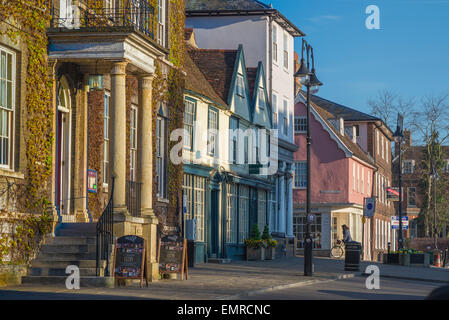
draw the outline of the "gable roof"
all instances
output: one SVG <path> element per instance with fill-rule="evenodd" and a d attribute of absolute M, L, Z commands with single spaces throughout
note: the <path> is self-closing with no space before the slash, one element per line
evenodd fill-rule
<path fill-rule="evenodd" d="M 185 89 L 192 92 L 197 93 L 219 104 L 227 107 L 226 103 L 223 100 L 215 91 L 200 70 L 196 65 L 191 58 L 189 54 L 185 54 L 185 70 L 187 74 L 185 81 Z"/>
<path fill-rule="evenodd" d="M 311 95 L 311 100 L 316 103 L 320 105 L 320 106 L 328 111 L 332 114 L 337 117 L 342 117 L 346 121 L 379 121 L 382 119 L 367 114 L 359 111 L 326 99 L 320 97 L 315 95 Z"/>
<path fill-rule="evenodd" d="M 360 146 L 352 141 L 347 135 L 341 135 L 339 131 L 331 124 L 330 120 L 335 119 L 335 115 L 331 113 L 327 110 L 320 105 L 322 104 L 315 103 L 312 98 L 310 104 L 312 109 L 316 111 L 319 116 L 323 119 L 327 127 L 329 127 L 332 133 L 340 140 L 344 147 L 351 151 L 351 152 L 355 157 L 372 166 L 372 167 L 376 167 L 374 159 L 362 150 Z M 305 96 L 303 91 L 300 91 L 303 100 L 305 100 Z"/>
<path fill-rule="evenodd" d="M 192 60 L 193 61 L 222 101 L 228 101 L 228 95 L 233 77 L 235 64 L 237 55 L 237 50 L 200 49 L 193 50 L 190 48 L 188 52 Z"/>
<path fill-rule="evenodd" d="M 269 119 L 270 127 L 272 127 L 272 113 L 271 106 L 269 102 L 268 95 L 266 87 L 264 70 L 262 62 L 259 62 L 257 68 L 246 68 L 247 73 L 248 87 L 250 91 L 251 103 L 250 107 L 251 113 L 251 118 L 253 122 L 254 120 L 255 112 L 257 103 L 258 93 L 258 88 L 256 87 L 262 80 L 265 100 L 266 109 L 268 118 Z M 250 75 L 248 72 L 249 69 Z"/>
<path fill-rule="evenodd" d="M 241 14 L 250 15 L 268 15 L 272 16 L 274 20 L 294 37 L 301 37 L 307 35 L 298 28 L 277 10 L 262 2 L 257 0 L 185 0 L 185 9 L 187 17 L 192 16 L 223 15 L 243 15 Z"/>

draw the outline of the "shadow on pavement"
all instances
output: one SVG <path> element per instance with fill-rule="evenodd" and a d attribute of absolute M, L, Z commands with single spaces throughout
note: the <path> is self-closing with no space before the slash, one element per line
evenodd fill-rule
<path fill-rule="evenodd" d="M 419 296 L 399 294 L 385 294 L 380 292 L 378 293 L 364 293 L 352 291 L 327 290 L 326 290 L 319 290 L 316 292 L 332 295 L 340 296 L 356 300 L 422 300 L 425 298 Z M 324 297 L 321 299 L 325 300 L 328 298 Z"/>
<path fill-rule="evenodd" d="M 80 294 L 76 293 L 75 294 L 67 293 L 43 292 L 22 291 L 8 290 L 0 290 L 0 300 L 156 300 L 158 299 L 153 299 L 138 297 L 127 296 L 111 295 L 84 294 Z"/>

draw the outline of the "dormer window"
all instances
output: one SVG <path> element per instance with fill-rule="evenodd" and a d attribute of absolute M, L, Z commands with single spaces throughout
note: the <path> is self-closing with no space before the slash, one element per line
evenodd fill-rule
<path fill-rule="evenodd" d="M 245 93 L 244 80 L 242 75 L 238 73 L 237 78 L 236 93 L 243 98 L 245 98 Z"/>
<path fill-rule="evenodd" d="M 260 87 L 258 91 L 258 105 L 260 109 L 264 109 L 264 91 L 262 87 Z"/>

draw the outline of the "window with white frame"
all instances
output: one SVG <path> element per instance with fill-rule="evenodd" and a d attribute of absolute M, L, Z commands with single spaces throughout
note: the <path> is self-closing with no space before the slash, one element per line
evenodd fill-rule
<path fill-rule="evenodd" d="M 407 203 L 408 207 L 415 207 L 417 206 L 416 199 L 416 187 L 408 187 L 407 190 Z"/>
<path fill-rule="evenodd" d="M 283 127 L 283 134 L 286 136 L 288 136 L 288 101 L 286 100 L 283 101 L 284 109 Z"/>
<path fill-rule="evenodd" d="M 386 159 L 385 157 L 387 164 L 389 161 L 389 152 L 388 143 L 388 139 L 385 139 L 385 153 Z"/>
<path fill-rule="evenodd" d="M 218 132 L 218 113 L 216 110 L 209 108 L 208 113 L 208 138 L 207 151 L 209 155 L 213 156 L 217 156 L 216 150 L 218 141 L 217 142 Z"/>
<path fill-rule="evenodd" d="M 137 154 L 137 130 L 138 114 L 138 110 L 137 105 L 133 104 L 131 105 L 130 120 L 130 180 L 132 181 L 136 181 Z"/>
<path fill-rule="evenodd" d="M 410 174 L 414 173 L 414 160 L 404 160 L 402 166 L 402 173 L 405 174 Z"/>
<path fill-rule="evenodd" d="M 361 166 L 357 165 L 357 192 L 360 192 L 360 167 Z"/>
<path fill-rule="evenodd" d="M 166 0 L 157 0 L 157 40 L 159 45 L 165 46 L 165 14 L 166 16 L 165 8 L 165 4 Z"/>
<path fill-rule="evenodd" d="M 265 225 L 267 225 L 267 192 L 264 190 L 259 189 L 258 192 L 258 202 L 257 200 L 258 206 L 258 210 L 257 223 L 260 231 L 262 232 L 264 229 Z"/>
<path fill-rule="evenodd" d="M 361 177 L 361 191 L 363 195 L 365 192 L 365 184 L 364 173 L 364 169 L 362 166 Z"/>
<path fill-rule="evenodd" d="M 104 135 L 103 148 L 103 184 L 107 186 L 109 179 L 109 131 L 110 109 L 110 94 L 109 92 L 105 92 L 104 97 L 104 124 L 103 131 Z"/>
<path fill-rule="evenodd" d="M 353 188 L 352 188 L 354 192 L 356 189 L 356 165 L 357 164 L 353 163 Z"/>
<path fill-rule="evenodd" d="M 382 158 L 385 159 L 385 149 L 383 148 L 384 144 L 384 136 L 382 136 L 381 139 L 382 143 L 381 141 L 382 156 Z"/>
<path fill-rule="evenodd" d="M 235 164 L 237 162 L 238 142 L 239 137 L 238 135 L 239 121 L 238 119 L 234 117 L 230 117 L 230 158 L 230 162 Z"/>
<path fill-rule="evenodd" d="M 380 131 L 376 130 L 376 135 L 377 151 L 377 155 L 381 154 L 380 153 L 379 137 L 379 132 Z"/>
<path fill-rule="evenodd" d="M 245 239 L 248 239 L 249 235 L 249 189 L 247 186 L 239 185 L 239 232 L 238 230 L 239 235 L 238 242 L 243 243 Z"/>
<path fill-rule="evenodd" d="M 283 37 L 284 43 L 284 53 L 283 57 L 284 61 L 283 62 L 284 68 L 288 69 L 289 65 L 289 61 L 288 46 L 288 37 L 286 33 L 284 33 L 284 39 Z"/>
<path fill-rule="evenodd" d="M 190 150 L 194 149 L 193 148 L 193 139 L 194 135 L 193 132 L 194 128 L 195 112 L 195 104 L 192 100 L 186 99 L 185 100 L 184 125 L 184 147 Z"/>
<path fill-rule="evenodd" d="M 167 115 L 163 113 L 164 106 L 161 103 L 161 108 L 156 120 L 156 169 L 157 197 L 166 199 L 167 193 L 167 152 L 166 148 L 168 143 L 167 136 Z"/>
<path fill-rule="evenodd" d="M 238 195 L 237 191 L 238 189 L 236 184 L 230 183 L 227 186 L 227 205 L 226 228 L 226 242 L 229 243 L 233 243 L 233 244 L 238 242 L 238 214 L 237 216 L 238 210 Z"/>
<path fill-rule="evenodd" d="M 307 227 L 307 219 L 305 214 L 300 214 L 293 217 L 293 232 L 297 239 L 297 248 L 304 248 L 304 240 Z M 321 242 L 322 234 L 322 218 L 321 214 L 316 214 L 314 221 L 310 225 L 311 235 L 314 241 L 313 242 L 314 248 L 321 248 L 322 246 Z"/>
<path fill-rule="evenodd" d="M 295 133 L 306 133 L 307 131 L 307 118 L 305 117 L 295 117 L 295 124 L 294 122 L 295 129 Z"/>
<path fill-rule="evenodd" d="M 273 25 L 272 33 L 273 49 L 273 59 L 276 63 L 278 60 L 278 51 L 277 34 L 277 26 L 275 25 Z"/>
<path fill-rule="evenodd" d="M 272 96 L 272 103 L 273 121 L 273 128 L 276 129 L 277 129 L 278 125 L 278 121 L 277 106 L 277 97 L 274 93 Z"/>
<path fill-rule="evenodd" d="M 295 188 L 306 188 L 307 186 L 307 162 L 303 161 L 299 162 L 297 162 L 293 165 L 295 165 Z"/>
<path fill-rule="evenodd" d="M 367 176 L 367 194 L 369 194 L 371 189 L 370 186 L 370 172 L 368 169 Z"/>
<path fill-rule="evenodd" d="M 15 105 L 15 98 L 14 94 L 15 90 L 15 53 L 0 47 L 0 127 L 0 167 L 11 169 L 12 167 L 13 141 L 14 124 L 13 124 Z"/>
<path fill-rule="evenodd" d="M 238 73 L 237 78 L 236 93 L 243 98 L 245 97 L 245 92 L 244 79 L 242 75 Z"/>
<path fill-rule="evenodd" d="M 192 219 L 196 219 L 196 233 L 197 237 L 196 240 L 200 241 L 204 241 L 205 237 L 205 212 L 206 182 L 206 178 L 194 175 L 184 174 L 183 183 L 183 195 L 185 195 L 187 200 L 186 204 L 186 212 L 184 215 L 185 220 Z"/>
<path fill-rule="evenodd" d="M 264 93 L 264 89 L 261 87 L 259 87 L 258 94 L 258 106 L 260 109 L 264 109 L 265 102 Z"/>

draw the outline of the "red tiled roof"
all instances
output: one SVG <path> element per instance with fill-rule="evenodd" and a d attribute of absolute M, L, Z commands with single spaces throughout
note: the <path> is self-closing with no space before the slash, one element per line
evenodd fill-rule
<path fill-rule="evenodd" d="M 219 95 L 215 91 L 210 84 L 203 74 L 191 58 L 189 54 L 185 54 L 185 70 L 187 74 L 185 84 L 186 89 L 200 94 L 208 98 L 217 103 L 221 104 L 225 107 L 227 105 Z M 189 52 L 194 50 L 192 47 Z"/>
<path fill-rule="evenodd" d="M 237 54 L 237 50 L 228 50 L 206 49 L 199 49 L 195 50 L 189 49 L 188 52 L 193 61 L 199 69 L 215 91 L 223 101 L 227 101 L 231 83 L 234 71 L 234 67 Z"/>

